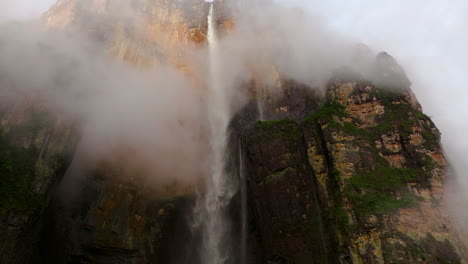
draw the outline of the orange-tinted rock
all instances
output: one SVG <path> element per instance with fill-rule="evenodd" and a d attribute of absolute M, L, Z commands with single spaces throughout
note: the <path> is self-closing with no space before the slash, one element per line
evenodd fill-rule
<path fill-rule="evenodd" d="M 209 3 L 200 0 L 180 1 L 159 0 L 153 1 L 147 0 L 123 2 L 118 2 L 103 0 L 87 0 L 83 1 L 73 0 L 66 1 L 60 1 L 45 14 L 43 19 L 46 26 L 50 28 L 76 28 L 81 31 L 92 32 L 106 41 L 112 53 L 119 58 L 147 67 L 153 67 L 158 65 L 162 62 L 169 62 L 174 65 L 180 65 L 186 58 L 185 53 L 191 49 L 195 49 L 206 42 L 207 26 L 207 19 Z M 218 22 L 220 29 L 232 30 L 233 24 L 231 20 L 224 18 Z M 218 8 L 222 9 L 222 2 L 216 4 Z"/>
<path fill-rule="evenodd" d="M 264 183 L 256 178 L 270 171 L 284 171 L 277 168 L 285 164 L 272 158 L 270 163 L 263 160 L 261 153 L 266 157 L 276 149 L 286 148 L 288 153 L 275 155 L 282 158 L 295 157 L 300 153 L 307 155 L 307 162 L 311 172 L 287 173 L 289 181 L 274 181 L 276 189 L 296 190 L 298 186 L 292 180 L 305 174 L 316 179 L 314 190 L 322 205 L 321 218 L 332 242 L 325 247 L 336 254 L 326 263 L 435 263 L 442 259 L 447 263 L 459 263 L 466 258 L 465 249 L 449 217 L 444 198 L 444 183 L 447 176 L 445 159 L 440 144 L 440 134 L 430 119 L 421 112 L 421 107 L 408 87 L 385 89 L 378 88 L 361 77 L 332 78 L 327 90 L 328 103 L 317 113 L 302 120 L 301 132 L 304 142 L 293 147 L 289 139 L 279 140 L 275 131 L 283 129 L 281 135 L 286 136 L 289 132 L 282 127 L 285 121 L 267 121 L 247 128 L 245 145 L 250 169 L 249 180 L 251 195 L 261 203 L 252 202 L 256 213 L 265 209 L 272 213 L 280 207 L 274 196 L 264 193 Z M 280 107 L 282 116 L 295 118 L 295 111 L 290 111 L 295 104 L 294 100 L 289 99 Z M 273 249 L 267 244 L 264 249 L 266 254 L 284 256 L 287 247 Z M 275 241 L 276 237 L 263 236 L 262 231 L 274 225 L 260 221 L 257 225 L 262 239 Z M 260 137 L 257 127 L 269 128 L 270 134 L 263 132 Z M 403 74 L 392 63 L 392 73 Z M 283 226 L 275 226 L 275 231 L 287 228 Z M 275 222 L 288 220 L 289 216 L 283 215 L 284 219 Z M 306 200 L 290 203 L 296 205 Z M 259 134 L 256 140 L 251 134 Z M 302 145 L 306 145 L 306 151 L 302 150 Z M 293 199 L 292 195 L 283 199 Z"/>

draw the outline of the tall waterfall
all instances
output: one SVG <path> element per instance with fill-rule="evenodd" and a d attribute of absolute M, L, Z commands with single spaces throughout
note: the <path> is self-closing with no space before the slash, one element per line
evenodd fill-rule
<path fill-rule="evenodd" d="M 230 118 L 228 97 L 226 93 L 226 87 L 223 86 L 220 68 L 222 66 L 220 62 L 214 14 L 214 7 L 211 3 L 209 11 L 208 22 L 209 64 L 209 70 L 208 83 L 209 87 L 208 116 L 210 124 L 210 144 L 211 149 L 210 158 L 210 173 L 207 178 L 205 188 L 199 195 L 195 209 L 195 227 L 201 234 L 200 256 L 202 264 L 219 264 L 228 263 L 231 256 L 231 248 L 229 236 L 230 227 L 227 214 L 228 206 L 235 191 L 236 187 L 230 180 L 226 173 L 226 159 L 227 129 Z"/>

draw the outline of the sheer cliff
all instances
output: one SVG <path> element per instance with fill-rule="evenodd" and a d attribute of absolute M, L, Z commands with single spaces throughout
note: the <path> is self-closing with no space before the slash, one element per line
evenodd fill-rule
<path fill-rule="evenodd" d="M 343 72 L 336 73 L 327 85 L 325 99 L 320 109 L 313 114 L 305 116 L 292 111 L 289 118 L 269 121 L 259 121 L 241 131 L 248 172 L 248 183 L 254 215 L 253 234 L 261 243 L 265 260 L 276 263 L 460 263 L 465 253 L 461 239 L 451 225 L 444 200 L 444 182 L 447 164 L 440 146 L 440 134 L 430 119 L 421 112 L 421 108 L 411 91 L 404 72 L 395 73 L 389 65 L 398 65 L 387 53 L 380 53 L 375 62 L 387 66 L 380 69 L 383 77 L 398 73 L 400 77 L 391 82 L 378 78 L 374 82 L 383 85 L 378 86 L 356 74 Z M 277 110 L 290 108 L 296 105 L 277 105 Z M 295 102 L 296 95 L 288 93 L 289 102 Z"/>
<path fill-rule="evenodd" d="M 389 54 L 383 52 L 374 57 L 366 54 L 365 59 L 358 57 L 351 67 L 340 68 L 331 73 L 326 83 L 304 84 L 273 69 L 274 89 L 256 73 L 250 73 L 251 80 L 236 88 L 247 96 L 230 121 L 227 159 L 229 174 L 239 185 L 227 212 L 232 230 L 233 256 L 225 263 L 266 263 L 270 264 L 301 263 L 432 263 L 467 263 L 466 238 L 460 236 L 452 224 L 444 196 L 444 182 L 449 176 L 438 129 L 424 111 L 410 88 L 411 84 L 403 69 Z M 103 158 L 93 166 L 76 170 L 80 165 L 77 147 L 80 141 L 80 121 L 52 111 L 36 96 L 32 96 L 0 105 L 0 263 L 123 263 L 202 263 L 199 251 L 201 235 L 194 231 L 192 217 L 196 193 L 194 186 L 182 189 L 178 185 L 155 186 L 134 162 L 131 152 Z M 193 89 L 204 89 L 203 70 L 193 52 L 206 48 L 209 4 L 205 1 L 158 0 L 113 1 L 103 0 L 60 0 L 42 17 L 47 30 L 81 32 L 102 47 L 112 56 L 143 70 L 169 64 L 192 80 Z M 215 1 L 217 29 L 223 36 L 235 31 L 235 14 L 226 1 Z M 79 182 L 65 184 L 63 178 L 72 173 L 80 173 Z M 204 155 L 200 155 L 200 163 L 206 162 Z"/>
<path fill-rule="evenodd" d="M 148 0 L 138 1 L 124 1 L 92 0 L 81 1 L 71 0 L 60 0 L 42 17 L 47 27 L 55 29 L 77 28 L 81 31 L 85 32 L 107 47 L 113 55 L 141 66 L 150 67 L 165 63 L 173 64 L 182 70 L 187 68 L 189 61 L 189 49 L 205 43 L 207 32 L 207 19 L 209 3 L 202 1 L 176 1 L 164 0 L 152 1 Z M 223 3 L 220 1 L 216 3 L 218 22 L 226 30 L 232 27 L 232 23 L 229 19 L 229 14 Z"/>
<path fill-rule="evenodd" d="M 41 230 L 47 220 L 46 211 L 55 191 L 72 159 L 77 137 L 72 123 L 66 121 L 62 118 L 48 112 L 45 107 L 31 99 L 1 106 L 0 117 L 1 122 L 0 131 L 0 150 L 1 154 L 0 163 L 0 235 L 1 239 L 0 246 L 0 262 L 5 263 L 29 263 L 39 247 Z"/>

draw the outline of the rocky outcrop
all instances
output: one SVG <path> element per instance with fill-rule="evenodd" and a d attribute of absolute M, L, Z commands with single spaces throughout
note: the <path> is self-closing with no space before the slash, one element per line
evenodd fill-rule
<path fill-rule="evenodd" d="M 86 179 L 79 198 L 71 202 L 60 198 L 56 200 L 50 211 L 50 222 L 44 231 L 42 239 L 47 246 L 41 249 L 42 263 L 107 263 L 111 264 L 122 263 L 181 263 L 185 258 L 190 257 L 190 251 L 184 248 L 183 243 L 190 240 L 192 235 L 185 219 L 193 205 L 193 199 L 188 196 L 169 196 L 156 192 L 153 188 L 142 185 L 140 180 L 122 172 L 126 168 L 111 167 L 103 165 Z"/>
<path fill-rule="evenodd" d="M 322 223 L 321 214 L 311 170 L 307 163 L 306 151 L 300 127 L 291 118 L 281 121 L 259 122 L 247 133 L 245 141 L 248 160 L 247 166 L 248 182 L 254 214 L 255 223 L 258 228 L 266 263 L 327 263 L 327 248 L 328 240 Z"/>
<path fill-rule="evenodd" d="M 231 129 L 235 132 L 243 131 L 254 124 L 259 120 L 279 120 L 289 118 L 299 122 L 306 117 L 318 111 L 326 101 L 323 95 L 322 89 L 317 87 L 312 89 L 308 86 L 300 83 L 291 79 L 278 79 L 275 88 L 267 87 L 254 81 L 250 82 L 243 88 L 249 92 L 251 99 L 242 109 L 235 114 L 231 123 Z"/>
<path fill-rule="evenodd" d="M 328 167 L 334 170 L 337 189 L 341 197 L 335 202 L 341 207 L 344 218 L 339 236 L 342 244 L 348 248 L 351 260 L 355 263 L 406 263 L 410 261 L 424 263 L 432 263 L 439 258 L 449 263 L 456 263 L 460 261 L 454 246 L 458 244 L 456 238 L 452 233 L 443 200 L 443 185 L 445 161 L 440 148 L 438 131 L 428 117 L 414 107 L 416 101 L 407 90 L 394 91 L 382 90 L 371 85 L 358 82 L 344 83 L 336 80 L 329 88 L 329 106 L 307 120 L 322 136 L 324 151 L 330 158 Z M 326 159 L 325 154 L 320 159 L 314 149 L 315 141 L 311 140 L 309 152 L 312 156 L 311 164 L 314 168 L 314 160 Z M 434 242 L 429 246 L 445 248 L 439 252 L 426 251 L 427 240 Z M 414 246 L 413 250 L 408 248 L 409 240 Z M 400 250 L 389 250 L 389 246 L 395 249 L 400 246 Z M 333 195 L 333 191 L 324 195 Z M 320 185 L 326 186 L 325 182 Z"/>
<path fill-rule="evenodd" d="M 316 263 L 318 255 L 313 245 L 320 242 L 325 252 L 334 252 L 327 263 L 460 263 L 465 251 L 451 225 L 444 200 L 443 187 L 446 176 L 446 164 L 440 144 L 440 133 L 429 118 L 421 112 L 421 108 L 408 86 L 408 81 L 403 86 L 386 88 L 377 87 L 355 74 L 341 74 L 331 79 L 327 88 L 327 103 L 316 113 L 305 118 L 299 123 L 289 120 L 260 122 L 244 131 L 245 151 L 249 166 L 248 183 L 256 218 L 267 262 L 269 257 L 277 256 L 281 263 Z M 299 245 L 293 246 L 294 250 L 284 245 L 295 245 L 297 238 L 291 227 L 303 230 L 299 235 L 304 235 L 312 224 L 315 236 L 307 235 L 309 246 L 305 248 L 304 259 L 297 257 L 293 251 L 303 249 Z M 378 56 L 377 63 L 385 56 L 387 64 L 392 64 L 394 69 L 398 64 L 385 54 Z M 322 235 L 326 226 L 330 241 L 325 243 L 327 237 Z M 403 73 L 392 71 L 392 80 Z M 401 80 L 392 84 L 402 84 Z M 318 203 L 318 209 L 313 208 Z"/>

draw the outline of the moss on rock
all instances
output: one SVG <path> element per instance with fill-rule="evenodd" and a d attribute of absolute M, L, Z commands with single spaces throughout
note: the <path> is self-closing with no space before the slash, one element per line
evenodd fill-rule
<path fill-rule="evenodd" d="M 35 162 L 38 151 L 36 147 L 32 146 L 27 149 L 15 145 L 2 133 L 0 133 L 0 214 L 4 214 L 10 211 L 29 214 L 35 211 L 41 204 L 42 199 L 41 199 L 40 195 L 36 194 L 31 191 L 31 185 L 33 181 L 35 172 Z"/>
<path fill-rule="evenodd" d="M 345 194 L 351 202 L 358 217 L 364 219 L 372 215 L 381 214 L 388 214 L 393 213 L 400 208 L 411 207 L 417 205 L 418 197 L 407 188 L 407 183 L 413 181 L 417 173 L 415 169 L 401 168 L 395 168 L 388 166 L 382 166 L 370 172 L 353 175 L 347 182 L 345 189 Z"/>

